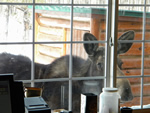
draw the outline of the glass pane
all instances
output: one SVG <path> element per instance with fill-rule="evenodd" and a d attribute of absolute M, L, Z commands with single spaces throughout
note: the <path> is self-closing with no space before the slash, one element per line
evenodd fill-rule
<path fill-rule="evenodd" d="M 129 42 L 119 41 L 120 43 L 118 47 L 121 46 L 121 47 L 124 46 L 124 50 L 126 48 L 130 49 L 128 51 L 123 54 L 120 54 L 119 58 L 121 59 L 121 69 L 123 73 L 127 76 L 140 76 L 142 71 L 142 48 L 143 46 L 141 42 L 134 42 L 137 41 L 142 41 L 143 39 L 143 13 L 144 7 L 138 6 L 140 7 L 134 6 L 120 6 L 119 8 L 118 27 L 118 35 L 121 39 L 121 37 L 125 39 L 122 39 L 128 41 Z M 125 106 L 129 107 L 134 106 L 140 106 L 141 90 L 141 78 L 128 78 L 133 96 L 133 98 L 132 99 L 130 95 L 126 96 L 126 98 L 121 106 Z M 122 1 L 122 5 L 123 3 L 128 4 L 138 4 L 142 1 L 139 1 L 139 3 L 137 3 L 133 0 L 134 1 L 128 1 L 128 3 L 123 2 L 123 0 Z M 127 39 L 124 38 L 127 36 L 125 33 L 123 36 L 124 37 L 120 36 L 124 33 L 128 32 L 131 31 L 133 32 L 133 36 L 130 32 L 130 34 L 128 34 L 129 38 Z M 145 34 L 146 37 L 148 37 L 148 34 Z M 148 24 L 147 23 L 146 28 L 148 28 Z M 131 38 L 132 36 L 133 38 L 133 39 Z M 122 98 L 121 101 L 123 100 Z M 128 101 L 130 102 L 127 102 Z"/>
<path fill-rule="evenodd" d="M 72 52 L 74 56 L 73 61 L 73 76 L 76 77 L 83 77 L 87 76 L 85 77 L 100 76 L 104 76 L 105 54 L 105 49 L 104 45 L 102 48 L 102 46 L 98 47 L 99 43 L 95 43 L 95 45 L 93 42 L 93 48 L 90 49 L 92 50 L 88 50 L 89 46 L 90 48 L 92 43 L 86 43 L 84 44 L 73 44 L 73 50 Z M 97 45 L 97 49 L 95 48 L 97 50 L 93 51 L 92 51 Z M 90 53 L 92 54 L 90 57 Z"/>
<path fill-rule="evenodd" d="M 70 44 L 64 44 L 66 43 L 62 44 L 56 43 L 55 44 L 41 43 L 40 44 L 36 44 L 35 47 L 35 61 L 36 63 L 45 64 L 49 64 L 56 59 L 61 57 L 62 56 L 63 56 L 70 53 Z"/>
<path fill-rule="evenodd" d="M 0 42 L 31 42 L 32 40 L 32 27 L 31 10 L 28 9 L 28 6 L 20 5 L 22 6 L 17 5 L 19 6 L 9 5 L 0 5 L 0 25 L 1 23 L 0 30 Z"/>
<path fill-rule="evenodd" d="M 145 43 L 144 47 L 145 45 L 144 49 L 145 47 L 145 51 L 143 52 L 145 52 L 144 63 L 144 75 L 150 75 L 149 69 L 150 65 L 150 55 L 149 57 L 150 53 L 149 48 L 150 47 L 150 43 Z"/>
<path fill-rule="evenodd" d="M 120 55 L 120 57 L 122 61 L 122 69 L 126 76 L 127 75 L 141 75 L 141 65 L 142 61 L 141 58 L 142 58 L 141 56 L 142 50 L 137 50 L 142 47 L 142 44 L 140 43 L 134 43 L 131 47 L 131 48 L 127 53 L 123 54 Z"/>
<path fill-rule="evenodd" d="M 145 38 L 144 36 L 145 40 L 150 40 L 150 33 L 147 31 L 145 31 Z M 149 28 L 148 22 L 146 25 L 147 28 L 145 29 L 148 30 Z"/>
<path fill-rule="evenodd" d="M 71 2 L 71 0 L 35 0 L 36 3 L 46 3 L 59 4 L 70 4 Z"/>
<path fill-rule="evenodd" d="M 0 2 L 4 2 L 13 3 L 32 3 L 34 1 L 30 0 L 1 0 Z"/>
<path fill-rule="evenodd" d="M 14 79 L 17 80 L 26 80 L 31 78 L 31 66 L 32 50 L 32 46 L 30 45 L 22 45 L 24 44 L 16 45 L 10 45 L 6 44 L 8 45 L 0 45 L 0 61 L 1 59 L 0 64 L 0 73 L 14 73 Z"/>
<path fill-rule="evenodd" d="M 118 34 L 120 38 L 124 31 L 125 32 L 129 31 L 129 30 L 134 32 L 134 39 L 131 40 L 134 40 L 127 44 L 128 43 L 121 43 L 121 45 L 125 45 L 124 44 L 128 47 L 129 47 L 131 43 L 132 45 L 129 49 L 125 54 L 121 54 L 120 57 L 121 58 L 123 63 L 122 66 L 123 71 L 125 74 L 126 75 L 141 75 L 141 63 L 142 47 L 142 43 L 133 42 L 137 40 L 142 40 L 143 30 L 142 31 L 143 25 L 143 12 L 141 11 L 136 11 L 133 9 L 129 11 L 130 10 L 123 10 L 122 11 L 123 7 L 119 7 L 119 11 L 118 24 Z M 131 7 L 126 6 L 126 9 L 134 8 L 134 6 L 129 6 Z M 143 7 L 139 7 L 142 9 L 143 9 Z M 128 39 L 123 39 L 126 40 Z"/>
<path fill-rule="evenodd" d="M 68 110 L 68 99 L 69 101 L 68 96 L 68 82 L 63 81 L 65 82 L 58 81 L 60 82 L 51 82 L 37 83 L 36 82 L 35 87 L 43 87 L 42 96 L 52 110 L 56 109 L 60 109 L 62 108 Z"/>
<path fill-rule="evenodd" d="M 150 83 L 150 77 L 144 77 L 144 82 L 143 89 L 144 87 L 143 92 L 143 105 L 145 105 L 149 104 L 150 99 L 150 95 L 149 97 L 150 93 L 150 88 L 149 90 L 150 86 L 149 81 Z"/>
<path fill-rule="evenodd" d="M 150 4 L 150 0 L 145 1 L 148 3 L 146 4 Z"/>
<path fill-rule="evenodd" d="M 84 81 L 80 80 L 82 81 L 78 80 L 80 81 L 73 81 L 73 87 L 72 92 L 73 90 L 73 96 L 72 94 L 73 98 L 73 104 L 72 102 L 73 107 L 73 112 L 78 113 L 80 112 L 81 104 L 81 99 L 80 101 L 81 97 L 81 94 L 90 93 L 92 93 L 96 95 L 97 97 L 97 98 L 96 102 L 98 103 L 99 99 L 98 100 L 99 95 L 101 92 L 104 85 L 103 82 L 103 80 L 88 80 Z M 97 108 L 98 110 L 98 105 L 97 103 Z"/>
<path fill-rule="evenodd" d="M 130 85 L 132 93 L 132 95 L 131 97 L 131 93 L 128 93 L 128 91 L 126 91 L 130 89 L 124 89 L 122 87 L 122 91 L 123 90 L 127 93 L 124 94 L 124 97 L 127 97 L 125 99 L 127 100 L 122 101 L 121 99 L 121 107 L 125 107 L 124 106 L 128 107 L 135 106 L 139 106 L 140 104 L 140 96 L 141 92 L 140 94 L 141 90 L 141 84 L 140 86 L 141 82 L 141 79 L 139 78 L 128 78 L 129 81 L 131 85 Z M 133 99 L 132 97 L 133 96 Z"/>
<path fill-rule="evenodd" d="M 36 6 L 35 9 L 36 20 L 35 29 L 36 27 L 35 32 L 36 34 L 35 41 L 40 42 L 47 42 L 64 41 L 70 41 L 70 7 L 68 6 Z"/>
<path fill-rule="evenodd" d="M 139 1 L 135 0 L 119 0 L 119 4 L 144 4 L 144 0 L 137 0 Z"/>
<path fill-rule="evenodd" d="M 119 9 L 119 13 L 118 22 L 119 20 L 118 26 L 118 30 L 121 31 L 132 30 L 137 31 L 142 33 L 143 23 L 143 14 L 142 10 L 143 12 L 143 7 L 133 7 L 135 6 L 130 7 L 126 6 L 124 10 L 124 7 L 123 6 L 121 7 L 120 5 Z M 141 10 L 139 11 L 135 10 L 136 8 L 140 8 Z"/>
<path fill-rule="evenodd" d="M 105 39 L 106 23 L 106 9 L 107 11 L 106 7 L 97 7 L 93 6 L 89 7 L 85 6 L 76 6 L 75 8 L 74 6 L 73 28 L 74 31 L 73 36 L 73 40 L 76 41 L 81 41 L 83 40 L 79 38 L 82 37 L 85 32 L 89 32 L 93 34 L 97 39 L 98 40 L 103 40 Z"/>
<path fill-rule="evenodd" d="M 107 0 L 74 0 L 74 4 L 107 4 Z"/>
<path fill-rule="evenodd" d="M 26 87 L 31 87 L 31 83 L 23 83 L 23 86 Z M 24 93 L 25 93 L 25 92 L 24 91 Z"/>
<path fill-rule="evenodd" d="M 29 57 L 31 60 L 32 56 L 32 45 L 28 44 L 24 45 L 26 44 L 17 44 L 19 45 L 15 44 L 13 45 L 9 44 L 11 45 L 8 44 L 6 45 L 0 45 L 0 53 L 10 53 L 16 55 L 21 55 Z"/>
<path fill-rule="evenodd" d="M 57 43 L 53 44 L 43 43 L 39 43 L 41 44 L 36 44 L 35 47 L 35 62 L 36 62 L 35 66 L 37 67 L 35 71 L 36 71 L 37 75 L 41 75 L 39 77 L 35 77 L 38 78 L 44 79 L 47 78 L 65 78 L 69 76 L 69 60 L 70 48 L 70 44 L 65 44 L 67 43 L 61 44 Z"/>

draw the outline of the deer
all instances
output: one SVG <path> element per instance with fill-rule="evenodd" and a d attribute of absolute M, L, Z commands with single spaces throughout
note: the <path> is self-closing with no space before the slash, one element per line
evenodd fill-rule
<path fill-rule="evenodd" d="M 86 60 L 82 58 L 77 56 L 73 56 L 72 59 L 72 77 L 83 77 L 100 76 L 104 76 L 104 69 L 105 53 L 105 49 L 103 46 L 99 46 L 98 43 L 85 43 L 84 46 L 85 52 L 87 53 L 88 57 Z M 44 76 L 40 77 L 49 78 L 60 78 L 69 77 L 69 55 L 65 55 L 57 59 L 47 66 L 47 68 L 44 74 Z M 117 85 L 118 91 L 121 97 L 121 102 L 131 101 L 133 98 L 133 96 L 130 83 L 128 79 L 117 79 Z M 123 72 L 121 71 L 122 67 L 122 62 L 120 58 L 119 57 L 120 54 L 124 54 L 125 53 L 131 48 L 132 44 L 133 43 L 121 43 L 118 41 L 117 56 L 118 56 L 117 61 L 117 76 L 125 76 Z M 79 108 L 80 102 L 80 94 L 83 93 L 82 90 L 84 82 L 74 81 L 73 84 L 73 103 L 74 109 Z M 118 40 L 129 40 L 134 40 L 134 31 L 128 31 L 126 32 L 120 36 Z M 96 37 L 90 33 L 85 33 L 83 36 L 83 40 L 86 41 L 97 41 Z M 103 86 L 103 81 L 101 80 L 99 80 L 99 88 L 102 88 Z M 50 85 L 46 85 L 47 89 L 51 89 L 47 87 L 51 86 Z M 51 99 L 48 100 L 53 100 L 54 95 Z M 88 87 L 86 88 L 89 90 L 90 90 Z M 43 94 L 47 94 L 45 93 L 43 92 Z M 78 107 L 76 106 L 74 105 L 78 105 Z M 97 82 L 96 79 L 95 82 Z M 52 103 L 51 106 L 53 106 Z"/>
<path fill-rule="evenodd" d="M 105 57 L 105 49 L 103 46 L 99 46 L 98 43 L 84 43 L 84 47 L 86 54 L 87 52 L 88 58 L 84 59 L 78 56 L 72 56 L 72 77 L 85 77 L 100 76 L 104 76 L 104 69 L 105 63 L 104 65 Z M 27 57 L 20 55 L 15 55 L 7 53 L 1 53 L 0 56 L 0 73 L 14 73 L 14 80 L 30 80 L 31 78 L 31 60 Z M 64 80 L 65 81 L 57 81 L 59 82 L 54 81 L 37 83 L 36 82 L 35 87 L 42 87 L 43 91 L 42 96 L 51 108 L 52 109 L 58 109 L 62 107 L 66 109 L 68 108 L 68 82 Z M 69 55 L 65 55 L 61 57 L 56 59 L 51 63 L 46 65 L 44 64 L 35 63 L 35 79 L 47 79 L 60 78 L 64 78 L 69 77 Z M 121 102 L 131 101 L 133 98 L 131 87 L 129 80 L 125 78 L 126 79 L 117 79 L 117 85 L 118 91 L 121 97 Z M 83 93 L 84 81 L 85 80 L 73 80 L 72 87 L 73 112 L 74 111 L 79 111 L 80 107 L 80 94 Z M 133 43 L 121 43 L 118 41 L 117 55 L 118 55 L 117 62 L 117 76 L 125 76 L 123 72 L 121 70 L 122 62 L 120 58 L 119 57 L 120 54 L 124 54 L 125 53 L 131 48 L 132 44 Z M 134 40 L 134 31 L 127 31 L 119 37 L 120 38 L 117 40 Z M 96 37 L 90 33 L 85 33 L 83 36 L 83 40 L 86 41 L 97 41 Z M 104 87 L 103 84 L 103 80 L 92 80 L 92 82 L 97 83 L 100 90 Z M 63 97 L 63 104 L 61 101 L 62 99 L 61 95 L 62 93 L 60 88 L 63 87 L 61 86 L 65 87 L 65 97 Z"/>

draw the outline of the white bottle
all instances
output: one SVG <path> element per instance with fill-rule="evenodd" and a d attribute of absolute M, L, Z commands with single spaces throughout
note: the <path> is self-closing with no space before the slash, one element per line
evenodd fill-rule
<path fill-rule="evenodd" d="M 100 98 L 99 103 L 99 113 L 119 113 L 120 111 L 120 96 L 118 92 L 118 89 L 116 88 L 103 88 L 103 91 L 100 95 L 100 96 L 99 100 Z"/>

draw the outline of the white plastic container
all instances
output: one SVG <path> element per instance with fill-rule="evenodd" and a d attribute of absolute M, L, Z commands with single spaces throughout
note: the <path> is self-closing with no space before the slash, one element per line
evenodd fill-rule
<path fill-rule="evenodd" d="M 99 113 L 119 113 L 120 111 L 120 96 L 118 92 L 118 89 L 116 88 L 103 88 L 103 91 L 100 95 L 100 96 L 99 100 L 100 98 L 99 103 Z"/>

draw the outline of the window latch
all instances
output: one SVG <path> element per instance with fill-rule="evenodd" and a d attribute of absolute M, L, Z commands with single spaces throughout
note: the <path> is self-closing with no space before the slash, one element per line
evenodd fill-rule
<path fill-rule="evenodd" d="M 112 41 L 112 37 L 110 37 L 109 40 L 109 45 L 110 47 L 114 46 L 113 42 Z"/>

